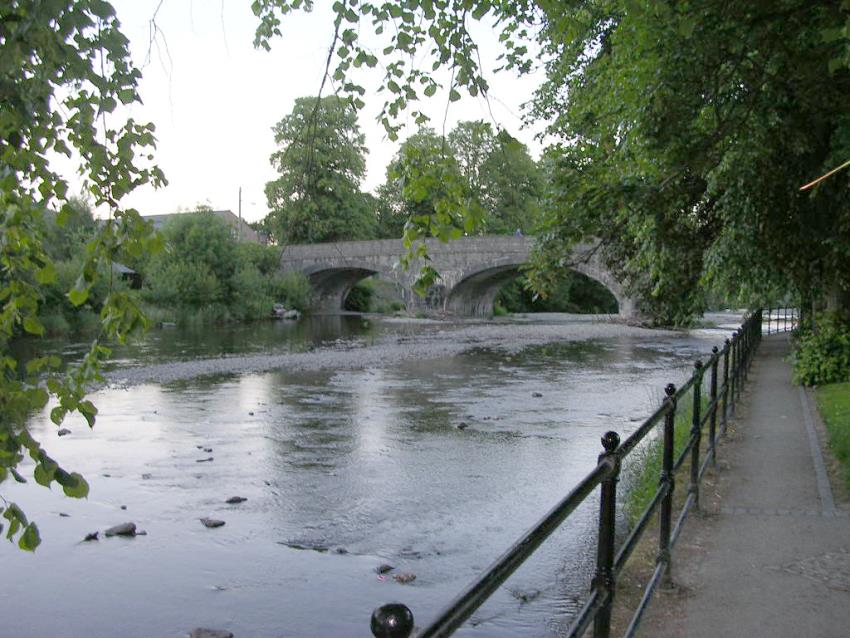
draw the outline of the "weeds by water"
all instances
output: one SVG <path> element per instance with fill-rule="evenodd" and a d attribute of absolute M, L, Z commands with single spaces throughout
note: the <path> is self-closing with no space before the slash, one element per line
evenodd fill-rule
<path fill-rule="evenodd" d="M 645 443 L 634 450 L 630 458 L 627 480 L 624 508 L 629 525 L 633 526 L 638 520 L 655 495 L 658 489 L 662 468 L 663 442 L 663 418 L 656 427 L 654 436 L 648 437 Z M 691 434 L 693 411 L 693 389 L 678 400 L 674 426 L 674 460 L 678 458 L 687 445 Z M 703 400 L 703 407 L 707 406 L 707 401 Z"/>

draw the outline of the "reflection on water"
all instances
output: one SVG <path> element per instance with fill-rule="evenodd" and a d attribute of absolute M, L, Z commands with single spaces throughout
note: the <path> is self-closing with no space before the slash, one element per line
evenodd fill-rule
<path fill-rule="evenodd" d="M 6 570 L 27 575 L 6 584 L 0 603 L 10 636 L 43 636 L 63 631 L 79 636 L 182 636 L 195 625 L 229 628 L 238 636 L 366 636 L 372 608 L 395 599 L 409 604 L 422 625 L 571 488 L 595 464 L 601 434 L 612 428 L 626 434 L 656 401 L 665 382 L 680 380 L 696 351 L 707 351 L 716 340 L 622 338 L 598 342 L 578 342 L 528 348 L 515 355 L 478 349 L 456 357 L 353 370 L 290 373 L 286 370 L 98 392 L 94 399 L 101 412 L 94 431 L 75 421 L 72 435 L 59 440 L 45 415 L 33 424 L 53 456 L 91 479 L 91 498 L 80 503 L 33 486 L 10 486 L 7 497 L 19 499 L 38 520 L 45 542 L 33 557 L 3 548 Z M 458 634 L 465 636 L 556 636 L 562 632 L 588 585 L 593 556 L 594 506 L 583 506 Z M 376 328 L 358 318 L 336 318 L 340 323 L 296 336 L 298 324 L 271 323 L 207 341 L 196 335 L 163 331 L 131 353 L 140 360 L 240 352 L 269 348 L 304 348 L 342 338 L 368 338 Z M 134 520 L 148 536 L 79 543 L 86 533 L 128 520 Z M 381 562 L 417 575 L 413 584 L 401 585 L 374 572 Z M 206 515 L 226 520 L 226 526 L 210 531 L 197 520 Z M 248 497 L 245 503 L 227 506 L 224 500 L 233 495 Z"/>

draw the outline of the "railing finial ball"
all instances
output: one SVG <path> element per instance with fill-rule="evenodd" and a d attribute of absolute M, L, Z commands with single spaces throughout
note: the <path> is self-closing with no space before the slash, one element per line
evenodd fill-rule
<path fill-rule="evenodd" d="M 713 346 L 712 349 L 712 354 L 716 354 L 715 355 L 719 352 L 719 350 L 717 346 Z"/>
<path fill-rule="evenodd" d="M 412 634 L 414 627 L 414 618 L 410 609 L 402 603 L 388 603 L 374 610 L 371 617 L 371 632 L 377 638 L 408 638 Z"/>
<path fill-rule="evenodd" d="M 620 442 L 620 437 L 618 433 L 614 431 L 607 431 L 601 438 L 601 442 L 606 452 L 611 453 L 619 446 Z"/>
<path fill-rule="evenodd" d="M 701 360 L 697 359 L 694 363 L 694 368 L 698 370 L 702 368 L 703 367 L 703 363 Z"/>
<path fill-rule="evenodd" d="M 670 383 L 665 387 L 665 392 L 668 397 L 672 397 L 675 393 L 676 392 L 676 388 L 674 384 Z"/>

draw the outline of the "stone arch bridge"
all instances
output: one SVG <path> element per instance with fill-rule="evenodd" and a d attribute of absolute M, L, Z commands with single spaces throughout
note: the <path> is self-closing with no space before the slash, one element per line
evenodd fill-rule
<path fill-rule="evenodd" d="M 407 272 L 397 264 L 405 250 L 401 240 L 378 240 L 289 245 L 282 252 L 280 263 L 282 271 L 298 271 L 307 275 L 315 291 L 311 306 L 314 312 L 339 313 L 350 289 L 360 280 L 373 275 L 396 286 L 408 310 L 437 311 L 460 315 L 488 316 L 492 314 L 494 301 L 501 287 L 519 274 L 520 267 L 527 262 L 535 238 L 522 236 L 479 236 L 462 238 L 445 243 L 435 239 L 425 239 L 433 268 L 440 274 L 440 279 L 423 299 L 411 290 L 420 267 L 415 263 Z M 625 294 L 624 287 L 603 264 L 591 245 L 579 245 L 574 248 L 575 259 L 571 268 L 604 285 L 617 299 L 620 317 L 627 319 L 635 318 L 635 302 Z"/>

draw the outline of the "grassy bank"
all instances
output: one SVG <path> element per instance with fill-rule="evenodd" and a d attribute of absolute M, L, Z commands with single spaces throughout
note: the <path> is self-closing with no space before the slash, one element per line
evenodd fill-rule
<path fill-rule="evenodd" d="M 817 388 L 817 401 L 820 413 L 826 425 L 829 435 L 829 446 L 833 455 L 843 468 L 843 477 L 845 486 L 850 490 L 850 382 L 823 385 Z"/>
<path fill-rule="evenodd" d="M 656 427 L 657 435 L 639 447 L 631 454 L 626 469 L 628 489 L 625 498 L 624 508 L 630 525 L 635 524 L 657 491 L 662 468 L 663 442 L 663 419 Z M 687 444 L 690 437 L 693 409 L 693 391 L 691 390 L 678 401 L 674 426 L 674 460 L 677 459 Z M 680 478 L 679 487 L 683 484 Z"/>

